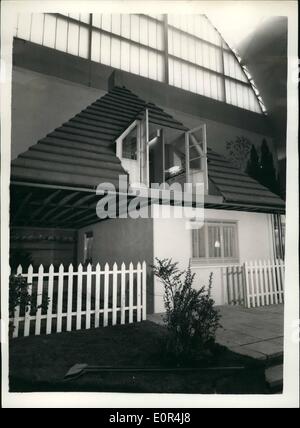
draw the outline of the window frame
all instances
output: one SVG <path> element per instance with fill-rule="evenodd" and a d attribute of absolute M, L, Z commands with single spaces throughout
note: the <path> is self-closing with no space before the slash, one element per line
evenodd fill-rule
<path fill-rule="evenodd" d="M 193 234 L 195 229 L 191 228 L 191 261 L 193 264 L 216 265 L 236 264 L 240 262 L 239 239 L 238 231 L 239 227 L 238 224 L 238 220 L 232 220 L 206 219 L 204 222 L 205 231 L 204 229 L 205 243 L 204 242 L 205 250 L 205 257 L 194 257 L 194 236 Z M 210 225 L 220 226 L 220 229 L 221 257 L 209 257 L 208 227 Z M 234 226 L 234 241 L 235 249 L 236 253 L 234 257 L 224 257 L 224 226 L 229 225 Z"/>
<path fill-rule="evenodd" d="M 88 231 L 84 233 L 83 252 L 83 263 L 84 265 L 93 264 L 93 251 L 94 235 L 93 231 Z M 90 250 L 91 252 L 91 256 L 92 257 L 88 258 L 89 253 L 88 248 L 88 240 L 91 239 L 92 241 Z"/>

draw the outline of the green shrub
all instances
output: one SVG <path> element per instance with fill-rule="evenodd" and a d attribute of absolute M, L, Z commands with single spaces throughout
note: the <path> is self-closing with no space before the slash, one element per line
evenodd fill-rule
<path fill-rule="evenodd" d="M 220 325 L 219 321 L 220 317 L 219 313 L 214 306 L 214 301 L 211 297 L 212 277 L 212 272 L 210 275 L 207 291 L 203 285 L 198 291 L 193 286 L 195 274 L 192 274 L 190 266 L 184 271 L 180 271 L 177 267 L 178 263 L 172 263 L 172 259 L 156 259 L 157 264 L 153 266 L 154 273 L 160 280 L 164 287 L 164 301 L 166 312 L 164 318 L 168 331 L 167 340 L 165 346 L 165 350 L 168 356 L 175 360 L 179 364 L 184 362 L 191 361 L 203 357 L 209 353 L 215 341 L 215 335 L 216 331 Z"/>

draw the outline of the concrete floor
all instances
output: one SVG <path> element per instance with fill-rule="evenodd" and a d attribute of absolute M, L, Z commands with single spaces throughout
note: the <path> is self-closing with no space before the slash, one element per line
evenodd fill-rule
<path fill-rule="evenodd" d="M 222 317 L 220 321 L 223 326 L 217 332 L 216 339 L 218 343 L 225 346 L 235 352 L 254 358 L 261 360 L 266 360 L 283 356 L 283 313 L 284 315 L 283 305 L 272 305 L 263 307 L 247 309 L 240 306 L 218 306 Z M 147 320 L 163 325 L 162 314 L 148 315 Z"/>

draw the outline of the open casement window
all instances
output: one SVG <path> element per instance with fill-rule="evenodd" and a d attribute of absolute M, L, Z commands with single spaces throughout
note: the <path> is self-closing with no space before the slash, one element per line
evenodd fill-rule
<path fill-rule="evenodd" d="M 238 247 L 238 235 L 237 224 L 236 222 L 222 221 L 206 221 L 201 228 L 192 230 L 192 260 L 207 263 L 233 263 L 238 262 L 239 258 Z"/>
<path fill-rule="evenodd" d="M 122 134 L 116 141 L 116 153 L 119 158 L 124 169 L 128 172 L 130 184 L 136 183 L 135 184 L 141 183 L 149 186 L 149 134 L 148 111 L 145 109 L 144 117 L 140 120 L 135 120 Z"/>
<path fill-rule="evenodd" d="M 129 174 L 129 179 L 130 183 L 140 182 L 140 126 L 141 126 L 139 121 L 134 121 L 123 133 L 116 141 L 116 153 L 120 160 L 123 167 Z"/>
<path fill-rule="evenodd" d="M 208 192 L 208 185 L 207 162 L 207 153 L 206 132 L 206 128 L 205 123 L 185 133 L 185 157 L 186 179 L 188 183 L 196 184 L 197 183 L 204 183 L 204 188 L 205 194 L 209 193 Z"/>

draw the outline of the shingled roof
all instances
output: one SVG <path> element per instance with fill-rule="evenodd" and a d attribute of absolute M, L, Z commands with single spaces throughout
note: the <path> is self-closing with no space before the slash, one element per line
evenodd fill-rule
<path fill-rule="evenodd" d="M 126 173 L 115 153 L 114 143 L 116 139 L 134 120 L 142 118 L 147 107 L 150 123 L 186 131 L 186 127 L 153 103 L 148 103 L 140 98 L 124 87 L 115 87 L 99 99 L 34 145 L 12 162 L 11 177 L 13 182 L 22 182 L 92 189 L 102 182 L 108 181 L 117 187 L 119 175 Z M 208 148 L 208 175 L 210 180 L 227 203 L 241 204 L 273 208 L 284 207 L 284 202 L 280 198 L 236 168 L 226 159 Z"/>
<path fill-rule="evenodd" d="M 268 189 L 253 179 L 236 167 L 227 159 L 208 148 L 208 172 L 209 178 L 219 191 L 223 197 L 225 202 L 230 203 L 239 203 L 259 206 L 284 207 L 285 203 L 279 196 L 273 193 Z"/>
<path fill-rule="evenodd" d="M 134 120 L 142 118 L 146 108 L 148 109 L 150 122 L 161 126 L 166 126 L 182 130 L 186 129 L 182 124 L 158 107 L 151 103 L 147 103 L 125 88 L 115 87 L 101 98 L 97 100 L 63 125 L 56 129 L 20 155 L 12 163 L 12 180 L 76 186 L 94 188 L 103 181 L 110 181 L 113 185 L 118 185 L 118 176 L 126 173 L 122 167 L 120 161 L 117 157 L 112 143 Z"/>

